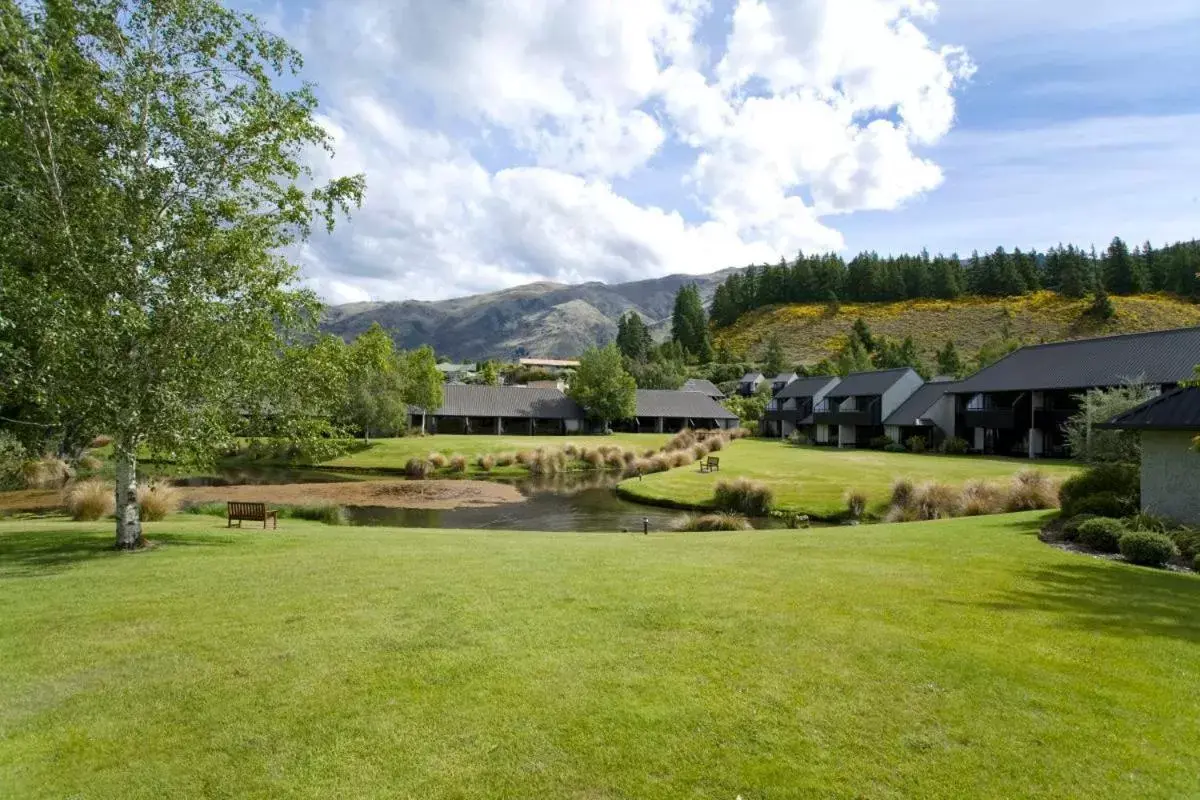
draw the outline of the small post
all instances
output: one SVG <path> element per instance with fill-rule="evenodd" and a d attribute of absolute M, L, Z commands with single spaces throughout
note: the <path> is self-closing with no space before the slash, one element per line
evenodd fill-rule
<path fill-rule="evenodd" d="M 648 535 L 649 529 L 649 521 L 648 517 L 643 517 L 643 531 L 644 535 Z"/>

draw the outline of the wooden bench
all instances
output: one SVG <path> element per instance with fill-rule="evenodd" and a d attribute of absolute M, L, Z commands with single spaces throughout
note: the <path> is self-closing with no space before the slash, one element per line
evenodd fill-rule
<path fill-rule="evenodd" d="M 709 456 L 705 461 L 701 462 L 700 469 L 700 473 L 706 473 L 719 471 L 720 459 L 716 457 Z"/>
<path fill-rule="evenodd" d="M 268 519 L 272 524 L 272 529 L 277 529 L 277 511 L 268 509 L 264 503 L 241 502 L 235 502 L 229 501 L 227 505 L 228 527 L 233 527 L 233 522 L 237 520 L 239 529 L 243 520 L 249 521 L 262 522 L 265 531 Z"/>

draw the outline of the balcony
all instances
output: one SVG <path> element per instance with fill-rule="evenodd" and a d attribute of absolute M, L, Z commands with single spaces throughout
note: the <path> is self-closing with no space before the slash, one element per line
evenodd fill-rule
<path fill-rule="evenodd" d="M 818 424 L 848 426 L 863 426 L 867 427 L 880 425 L 882 421 L 879 402 L 873 401 L 864 407 L 843 403 L 841 408 L 834 402 L 822 402 L 814 409 L 813 416 L 814 423 Z"/>
<path fill-rule="evenodd" d="M 1017 415 L 1015 407 L 1005 405 L 995 402 L 985 395 L 976 395 L 968 403 L 963 413 L 963 423 L 965 427 L 998 430 L 1014 430 L 1017 425 L 1016 419 Z"/>
<path fill-rule="evenodd" d="M 1041 430 L 1058 431 L 1073 416 L 1078 413 L 1078 409 L 1054 408 L 1035 409 L 1034 416 L 1034 426 Z"/>

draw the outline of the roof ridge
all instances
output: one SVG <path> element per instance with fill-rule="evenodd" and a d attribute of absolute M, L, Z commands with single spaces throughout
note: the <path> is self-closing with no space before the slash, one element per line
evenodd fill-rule
<path fill-rule="evenodd" d="M 1050 342 L 1045 342 L 1034 344 L 1022 345 L 1018 350 L 1047 348 L 1077 344 L 1083 342 L 1096 342 L 1117 339 L 1129 339 L 1141 337 L 1156 336 L 1177 333 L 1193 332 L 1200 333 L 1200 326 L 1184 326 L 1184 327 L 1161 329 L 1149 331 L 1140 331 L 1127 333 L 1109 334 L 1102 336 L 1089 336 L 1073 339 L 1067 339 Z"/>

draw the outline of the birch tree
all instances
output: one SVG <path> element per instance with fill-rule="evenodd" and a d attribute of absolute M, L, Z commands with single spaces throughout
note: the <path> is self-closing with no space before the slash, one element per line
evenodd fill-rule
<path fill-rule="evenodd" d="M 23 331 L 17 346 L 38 358 L 15 359 L 26 371 L 7 380 L 9 390 L 47 410 L 58 424 L 81 422 L 114 436 L 118 548 L 135 549 L 143 543 L 136 497 L 137 456 L 141 448 L 196 454 L 220 445 L 247 415 L 266 413 L 313 382 L 294 380 L 281 369 L 301 362 L 287 356 L 319 313 L 316 299 L 296 284 L 296 269 L 283 255 L 317 226 L 328 228 L 360 202 L 365 183 L 361 175 L 317 182 L 308 164 L 329 147 L 329 136 L 314 117 L 317 103 L 312 87 L 297 80 L 302 58 L 286 42 L 265 30 L 252 16 L 228 10 L 214 0 L 0 0 L 0 204 L 8 223 L 0 239 L 0 273 L 7 313 Z"/>

